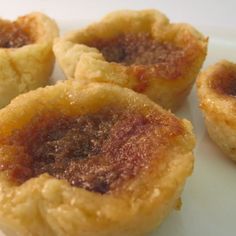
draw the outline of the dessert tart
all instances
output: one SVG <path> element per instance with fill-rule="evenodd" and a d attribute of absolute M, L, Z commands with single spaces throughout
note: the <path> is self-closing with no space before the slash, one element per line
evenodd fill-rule
<path fill-rule="evenodd" d="M 235 108 L 236 106 L 236 64 L 223 60 L 212 66 L 200 74 L 197 82 L 198 94 L 200 102 L 200 107 L 203 113 L 205 120 L 205 122 L 209 135 L 212 139 L 223 151 L 226 154 L 233 160 L 236 161 L 236 112 Z"/>
<path fill-rule="evenodd" d="M 62 83 L 35 90 L 17 97 L 6 107 L 0 111 L 0 211 L 1 227 L 6 233 L 15 231 L 22 235 L 81 235 L 85 236 L 98 235 L 133 235 L 144 235 L 154 229 L 177 204 L 186 179 L 192 173 L 194 139 L 190 122 L 176 118 L 173 114 L 164 110 L 144 96 L 116 85 L 98 83 L 82 84 L 72 80 Z"/>
<path fill-rule="evenodd" d="M 58 29 L 56 23 L 44 14 L 40 13 L 32 13 L 27 15 L 20 17 L 15 21 L 12 22 L 7 20 L 0 19 L 0 108 L 4 106 L 10 102 L 10 100 L 19 94 L 47 84 L 53 68 L 54 62 L 54 58 L 52 50 L 52 43 L 55 37 L 58 36 Z"/>
<path fill-rule="evenodd" d="M 58 39 L 54 45 L 54 51 L 57 59 L 67 77 L 76 79 L 86 82 L 96 81 L 117 84 L 123 87 L 127 87 L 137 92 L 145 94 L 150 98 L 164 107 L 169 109 L 174 110 L 180 105 L 189 93 L 201 66 L 206 56 L 207 50 L 207 38 L 195 30 L 192 26 L 185 24 L 173 24 L 169 22 L 168 18 L 158 11 L 154 10 L 133 11 L 127 10 L 114 12 L 108 15 L 98 23 L 93 24 L 82 30 L 69 33 L 60 39 Z"/>

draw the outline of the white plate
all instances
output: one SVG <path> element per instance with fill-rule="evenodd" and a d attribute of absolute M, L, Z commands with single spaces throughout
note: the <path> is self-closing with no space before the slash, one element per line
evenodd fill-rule
<path fill-rule="evenodd" d="M 182 197 L 183 205 L 181 211 L 173 211 L 162 225 L 155 232 L 152 236 L 225 236 L 236 236 L 236 230 L 235 224 L 236 214 L 236 190 L 235 186 L 236 178 L 236 164 L 229 160 L 210 139 L 205 128 L 201 112 L 198 107 L 198 103 L 196 95 L 196 89 L 194 88 L 188 99 L 183 106 L 176 114 L 189 119 L 193 124 L 197 140 L 197 145 L 195 151 L 195 165 L 193 175 L 188 179 L 187 184 Z M 208 55 L 205 63 L 204 68 L 222 59 L 227 59 L 236 62 L 236 39 L 234 42 L 232 31 L 221 29 L 215 29 L 202 27 L 203 32 L 210 36 Z"/>
<path fill-rule="evenodd" d="M 182 196 L 183 205 L 180 211 L 173 211 L 159 228 L 151 236 L 236 236 L 235 222 L 236 216 L 236 190 L 235 186 L 236 176 L 236 166 L 232 161 L 228 160 L 225 156 L 209 138 L 205 129 L 201 113 L 198 106 L 195 87 L 186 102 L 178 112 L 177 115 L 188 119 L 193 123 L 197 139 L 197 145 L 195 151 L 195 166 L 193 175 L 188 179 L 186 187 Z M 204 27 L 199 27 L 201 31 L 210 36 L 208 55 L 204 67 L 214 63 L 224 58 L 236 62 L 236 42 L 233 41 L 235 35 L 230 31 L 219 29 L 215 29 Z M 63 32 L 73 29 L 77 29 L 80 25 L 70 22 L 58 22 Z M 57 65 L 53 75 L 53 80 L 63 79 L 63 75 Z"/>

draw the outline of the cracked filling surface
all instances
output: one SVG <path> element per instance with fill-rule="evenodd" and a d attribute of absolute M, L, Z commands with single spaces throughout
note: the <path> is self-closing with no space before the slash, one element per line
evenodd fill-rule
<path fill-rule="evenodd" d="M 32 40 L 28 34 L 24 31 L 23 30 L 18 23 L 14 22 L 2 21 L 0 23 L 0 48 L 18 48 L 32 43 Z"/>
<path fill-rule="evenodd" d="M 165 144 L 170 142 L 170 138 L 183 133 L 182 126 L 172 117 L 162 117 L 163 115 L 158 116 L 158 114 L 146 116 L 136 112 L 126 111 L 107 110 L 94 114 L 90 114 L 73 117 L 49 113 L 36 117 L 25 127 L 13 133 L 5 142 L 11 149 L 11 158 L 7 160 L 3 158 L 0 162 L 0 170 L 5 171 L 10 179 L 18 184 L 22 184 L 29 179 L 40 175 L 46 173 L 59 179 L 65 179 L 73 186 L 80 187 L 87 190 L 104 194 L 118 188 L 125 182 L 130 180 L 139 174 L 141 170 L 148 168 L 153 157 L 153 152 L 161 149 Z"/>
<path fill-rule="evenodd" d="M 218 92 L 219 94 L 231 96 L 235 97 L 236 95 L 236 67 L 230 66 L 232 67 L 222 67 L 220 68 L 213 74 L 212 79 L 210 82 L 210 84 L 211 88 Z"/>

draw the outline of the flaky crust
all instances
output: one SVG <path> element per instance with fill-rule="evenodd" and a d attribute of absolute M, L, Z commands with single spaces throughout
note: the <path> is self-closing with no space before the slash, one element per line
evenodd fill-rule
<path fill-rule="evenodd" d="M 0 173 L 0 220 L 0 225 L 5 232 L 16 232 L 20 235 L 80 235 L 87 236 L 96 235 L 100 236 L 145 235 L 159 225 L 164 218 L 177 204 L 186 179 L 192 173 L 193 161 L 192 150 L 194 146 L 194 139 L 190 122 L 176 118 L 170 113 L 164 110 L 144 96 L 137 94 L 130 90 L 114 85 L 98 83 L 80 84 L 75 81 L 68 81 L 54 86 L 39 89 L 19 96 L 8 106 L 0 111 L 0 134 L 1 140 L 9 136 L 15 130 L 20 129 L 34 117 L 46 111 L 56 110 L 66 114 L 85 114 L 89 112 L 95 112 L 108 105 L 121 106 L 125 109 L 133 109 L 144 114 L 148 112 L 158 113 L 170 118 L 172 123 L 165 125 L 173 125 L 173 129 L 182 129 L 181 134 L 174 136 L 170 134 L 168 143 L 154 154 L 159 158 L 164 158 L 162 164 L 153 162 L 148 171 L 144 171 L 137 176 L 109 194 L 101 194 L 70 186 L 67 181 L 57 179 L 46 174 L 33 178 L 18 186 L 9 181 L 4 171 Z M 0 139 L 0 152 L 10 156 L 6 147 L 2 145 Z"/>
<path fill-rule="evenodd" d="M 10 100 L 19 94 L 47 84 L 53 69 L 54 61 L 54 56 L 52 50 L 52 43 L 54 38 L 58 36 L 58 29 L 56 23 L 44 14 L 36 12 L 18 18 L 16 21 L 30 36 L 33 39 L 34 43 L 18 48 L 0 48 L 0 108 L 4 106 L 10 102 Z"/>
<path fill-rule="evenodd" d="M 145 94 L 164 107 L 174 110 L 180 105 L 189 93 L 205 58 L 207 50 L 207 39 L 189 25 L 185 24 L 171 24 L 166 16 L 156 10 L 128 11 L 119 11 L 108 14 L 104 19 L 97 23 L 93 24 L 82 30 L 69 33 L 62 38 L 58 39 L 54 45 L 54 51 L 57 59 L 67 77 L 79 80 L 85 82 L 107 82 L 130 88 L 141 93 Z M 151 34 L 153 38 L 160 42 L 169 42 L 176 46 L 184 49 L 186 54 L 180 65 L 175 65 L 176 68 L 167 65 L 164 69 L 160 69 L 160 73 L 149 77 L 146 81 L 142 81 L 142 78 L 137 77 L 139 70 L 143 71 L 144 69 L 138 66 L 130 73 L 129 67 L 118 63 L 110 63 L 106 61 L 101 53 L 95 48 L 89 47 L 85 45 L 87 41 L 91 41 L 94 38 L 107 39 L 112 38 L 125 33 L 138 33 L 141 32 L 147 32 Z M 177 69 L 180 71 L 178 75 L 166 76 L 167 72 Z M 140 90 L 139 87 L 143 87 L 143 83 L 145 83 L 145 88 Z"/>
<path fill-rule="evenodd" d="M 227 75 L 229 71 L 234 71 L 236 76 L 236 64 L 223 60 L 212 66 L 211 66 L 201 73 L 197 81 L 198 95 L 201 109 L 203 113 L 205 119 L 205 123 L 209 134 L 212 139 L 224 152 L 227 155 L 233 160 L 236 161 L 236 112 L 235 107 L 236 103 L 236 99 L 235 97 L 219 91 L 212 87 L 212 82 L 219 79 L 219 75 L 225 82 L 226 85 L 230 79 Z M 223 89 L 219 87 L 218 89 Z"/>

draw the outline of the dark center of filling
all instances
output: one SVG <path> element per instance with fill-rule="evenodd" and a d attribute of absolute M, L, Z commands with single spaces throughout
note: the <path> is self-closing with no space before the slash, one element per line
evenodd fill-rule
<path fill-rule="evenodd" d="M 223 67 L 215 73 L 211 82 L 211 87 L 217 91 L 218 93 L 231 96 L 236 96 L 236 69 L 234 68 L 224 67 L 223 69 Z"/>
<path fill-rule="evenodd" d="M 145 139 L 145 144 L 143 141 L 145 136 L 150 133 L 152 128 L 151 121 L 141 114 L 104 111 L 98 114 L 93 114 L 74 117 L 46 115 L 39 117 L 28 126 L 14 134 L 9 142 L 13 146 L 24 146 L 25 157 L 31 159 L 23 162 L 28 165 L 23 164 L 19 168 L 19 163 L 14 168 L 14 164 L 4 168 L 4 163 L 0 163 L 2 170 L 10 169 L 11 178 L 21 183 L 33 177 L 38 176 L 43 173 L 47 173 L 59 179 L 65 179 L 73 186 L 81 187 L 88 190 L 103 193 L 109 192 L 124 182 L 137 175 L 143 167 L 147 166 L 150 159 L 153 144 L 151 140 Z"/>
<path fill-rule="evenodd" d="M 142 33 L 134 34 L 130 33 L 128 34 L 124 34 L 109 40 L 95 40 L 85 44 L 89 46 L 97 48 L 102 53 L 104 57 L 108 62 L 112 62 L 121 63 L 125 65 L 152 65 L 158 63 L 170 63 L 174 60 L 177 60 L 183 57 L 182 49 L 170 43 L 165 43 L 159 42 L 151 37 L 149 33 Z"/>
<path fill-rule="evenodd" d="M 0 25 L 0 47 L 3 48 L 18 48 L 28 44 L 32 43 L 32 41 L 29 35 L 25 32 L 23 30 L 16 22 L 10 23 L 12 22 L 1 22 Z"/>

